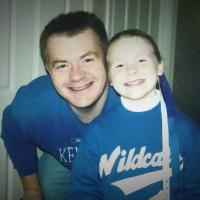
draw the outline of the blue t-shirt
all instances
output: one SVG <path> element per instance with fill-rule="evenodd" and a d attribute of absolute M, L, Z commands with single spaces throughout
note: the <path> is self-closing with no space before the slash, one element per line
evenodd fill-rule
<path fill-rule="evenodd" d="M 120 103 L 95 120 L 94 120 L 87 129 L 87 132 L 81 143 L 80 150 L 77 155 L 75 164 L 72 171 L 72 191 L 71 200 L 79 199 L 108 200 L 112 199 L 119 200 L 146 200 L 156 196 L 159 199 L 158 195 L 162 195 L 163 189 L 163 182 L 166 172 L 163 168 L 162 159 L 163 161 L 162 142 L 162 130 L 160 104 L 148 111 L 142 112 L 133 112 L 126 110 Z M 200 199 L 200 176 L 198 172 L 200 165 L 200 131 L 197 126 L 181 113 L 177 111 L 175 116 L 171 116 L 168 120 L 169 126 L 169 143 L 171 152 L 169 166 L 172 170 L 172 174 L 169 178 L 170 182 L 170 190 L 171 199 L 189 199 L 193 200 Z"/>
<path fill-rule="evenodd" d="M 49 76 L 42 76 L 34 80 L 27 85 L 20 88 L 11 104 L 7 106 L 3 113 L 2 126 L 2 134 L 1 136 L 4 141 L 5 146 L 11 159 L 13 162 L 14 166 L 22 177 L 36 172 L 37 168 L 37 156 L 36 147 L 38 147 L 42 150 L 52 155 L 65 166 L 70 169 L 71 167 L 78 149 L 79 144 L 81 140 L 82 134 L 87 124 L 82 123 L 72 110 L 68 103 L 56 92 Z M 107 99 L 111 98 L 108 103 L 105 104 L 103 112 L 113 104 L 115 104 L 115 93 L 111 91 Z"/>

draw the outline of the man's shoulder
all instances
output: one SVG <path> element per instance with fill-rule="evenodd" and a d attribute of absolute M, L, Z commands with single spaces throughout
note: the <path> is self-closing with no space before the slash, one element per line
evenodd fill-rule
<path fill-rule="evenodd" d="M 42 116 L 42 112 L 47 114 L 49 110 L 53 109 L 53 106 L 56 105 L 57 101 L 64 101 L 57 93 L 53 87 L 51 80 L 49 76 L 42 76 L 33 80 L 29 83 L 26 85 L 20 87 L 11 103 L 7 106 L 3 114 L 11 117 L 15 117 L 20 116 L 26 118 L 33 116 L 37 117 L 38 115 Z"/>
<path fill-rule="evenodd" d="M 33 94 L 33 92 L 41 93 L 42 92 L 46 90 L 49 90 L 53 88 L 51 80 L 49 76 L 47 75 L 43 75 L 45 76 L 41 76 L 34 79 L 27 84 L 22 86 L 18 89 L 17 94 L 21 92 L 22 94 L 24 93 L 29 94 Z"/>
<path fill-rule="evenodd" d="M 41 76 L 33 80 L 29 83 L 26 85 L 21 86 L 17 91 L 15 96 L 12 102 L 13 103 L 26 102 L 38 99 L 38 100 L 42 100 L 43 99 L 39 97 L 44 97 L 49 95 L 53 93 L 55 93 L 55 91 L 52 84 L 50 77 L 46 75 L 47 76 Z"/>

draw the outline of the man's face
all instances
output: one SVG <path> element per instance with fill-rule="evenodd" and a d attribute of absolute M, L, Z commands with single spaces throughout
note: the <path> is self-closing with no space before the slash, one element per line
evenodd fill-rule
<path fill-rule="evenodd" d="M 151 46 L 148 42 L 143 39 L 139 37 L 125 37 L 117 40 L 109 47 L 108 54 L 108 59 L 110 72 L 110 76 L 113 86 L 117 92 L 126 98 L 133 100 L 139 100 L 147 98 L 150 98 L 155 95 L 156 85 L 158 75 L 162 75 L 163 71 L 162 63 L 158 63 Z"/>
<path fill-rule="evenodd" d="M 62 34 L 58 35 L 54 35 L 49 38 L 46 50 L 48 59 L 48 70 L 52 79 L 54 85 L 59 94 L 67 100 L 73 106 L 79 108 L 83 108 L 88 106 L 95 102 L 102 94 L 105 87 L 107 78 L 103 58 L 103 53 L 99 45 L 99 41 L 97 35 L 90 29 L 86 29 L 86 30 L 78 34 L 71 36 L 66 35 Z"/>

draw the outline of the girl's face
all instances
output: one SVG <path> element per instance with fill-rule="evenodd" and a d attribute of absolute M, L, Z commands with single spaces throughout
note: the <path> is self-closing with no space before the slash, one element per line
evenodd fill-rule
<path fill-rule="evenodd" d="M 153 48 L 151 46 L 146 40 L 140 37 L 136 36 L 125 36 L 127 37 L 122 37 L 112 43 L 108 50 L 107 59 L 109 67 L 110 80 L 115 90 L 122 96 L 129 99 L 134 100 L 140 100 L 146 98 L 151 98 L 151 96 L 155 94 L 156 88 L 157 76 L 163 74 L 163 67 L 162 63 L 158 63 L 158 62 L 154 54 Z"/>

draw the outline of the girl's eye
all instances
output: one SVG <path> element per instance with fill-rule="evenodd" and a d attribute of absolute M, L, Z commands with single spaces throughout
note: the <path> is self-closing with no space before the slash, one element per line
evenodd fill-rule
<path fill-rule="evenodd" d="M 119 64 L 114 67 L 116 68 L 120 68 L 124 66 L 123 64 Z"/>
<path fill-rule="evenodd" d="M 145 59 L 141 59 L 140 58 L 139 63 L 142 63 L 146 61 Z"/>

